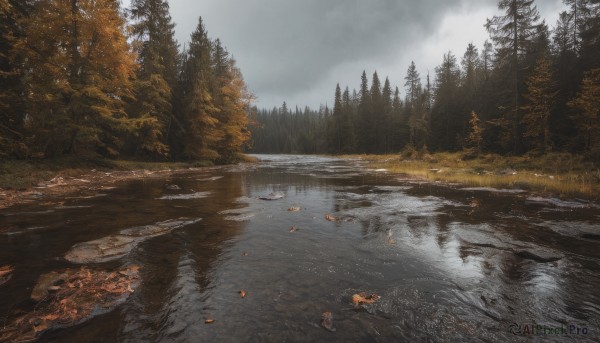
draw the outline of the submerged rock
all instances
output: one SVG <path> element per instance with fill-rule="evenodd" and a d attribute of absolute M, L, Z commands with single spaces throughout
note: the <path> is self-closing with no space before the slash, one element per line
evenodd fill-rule
<path fill-rule="evenodd" d="M 254 217 L 256 215 L 253 213 L 242 213 L 242 214 L 226 216 L 224 219 L 230 221 L 236 221 L 238 222 L 247 221 Z"/>
<path fill-rule="evenodd" d="M 557 261 L 563 258 L 563 256 L 548 250 L 536 249 L 530 249 L 517 251 L 516 250 L 515 254 L 520 257 L 524 259 L 528 259 L 533 260 L 537 262 L 544 263 Z"/>
<path fill-rule="evenodd" d="M 140 284 L 138 266 L 130 266 L 113 272 L 82 268 L 78 270 L 70 269 L 59 272 L 53 272 L 40 276 L 32 294 L 32 299 L 38 302 L 32 311 L 14 318 L 9 324 L 0 329 L 0 342 L 29 342 L 37 340 L 45 331 L 70 327 L 80 324 L 94 317 L 111 311 L 126 300 Z"/>
<path fill-rule="evenodd" d="M 165 195 L 156 199 L 160 200 L 181 200 L 198 199 L 207 197 L 211 193 L 209 192 L 198 192 L 189 194 L 169 195 Z"/>
<path fill-rule="evenodd" d="M 282 192 L 273 192 L 268 195 L 264 196 L 260 196 L 259 199 L 264 200 L 269 200 L 267 201 L 283 199 L 285 196 L 286 195 Z"/>
<path fill-rule="evenodd" d="M 101 263 L 115 260 L 124 257 L 140 243 L 147 239 L 166 234 L 175 229 L 195 223 L 201 219 L 180 219 L 176 220 L 169 220 L 151 225 L 136 227 L 120 231 L 120 234 L 109 236 L 95 240 L 76 244 L 65 254 L 65 259 L 73 263 L 77 263 L 81 264 L 88 263 Z"/>

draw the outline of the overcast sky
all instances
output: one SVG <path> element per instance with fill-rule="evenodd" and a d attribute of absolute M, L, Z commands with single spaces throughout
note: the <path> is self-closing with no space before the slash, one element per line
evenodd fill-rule
<path fill-rule="evenodd" d="M 285 99 L 290 107 L 309 105 L 314 108 L 326 103 L 331 106 L 336 83 L 358 89 L 361 72 L 366 69 L 369 78 L 376 69 L 382 81 L 388 75 L 392 85 L 398 85 L 404 98 L 403 79 L 410 61 L 414 60 L 424 82 L 428 70 L 433 76 L 435 67 L 440 64 L 444 53 L 450 50 L 458 57 L 462 56 L 468 43 L 472 42 L 480 49 L 488 35 L 483 25 L 487 19 L 499 13 L 496 0 L 170 0 L 171 14 L 176 25 L 177 40 L 183 45 L 197 25 L 199 15 L 203 18 L 210 38 L 219 38 L 236 59 L 250 89 L 258 98 L 257 106 L 269 108 L 280 105 Z M 558 13 L 563 8 L 562 0 L 536 0 L 538 9 L 551 28 L 555 25 Z"/>

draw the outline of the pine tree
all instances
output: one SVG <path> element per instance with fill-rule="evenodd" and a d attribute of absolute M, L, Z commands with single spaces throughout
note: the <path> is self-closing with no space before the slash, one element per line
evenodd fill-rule
<path fill-rule="evenodd" d="M 420 76 L 416 68 L 414 61 L 412 61 L 407 71 L 407 74 L 405 78 L 405 85 L 407 93 L 407 102 L 413 104 L 418 98 L 420 94 L 421 90 L 421 83 Z"/>
<path fill-rule="evenodd" d="M 444 56 L 442 65 L 436 67 L 436 84 L 435 95 L 436 101 L 432 111 L 431 126 L 431 134 L 429 146 L 435 150 L 456 151 L 463 145 L 461 141 L 465 134 L 467 118 L 464 117 L 462 103 L 459 98 L 460 76 L 460 72 L 456 58 L 450 51 Z"/>
<path fill-rule="evenodd" d="M 386 76 L 382 93 L 382 113 L 381 120 L 378 124 L 380 127 L 380 140 L 379 153 L 389 153 L 392 147 L 393 125 L 393 107 L 392 90 L 390 82 Z"/>
<path fill-rule="evenodd" d="M 27 143 L 29 134 L 25 128 L 25 116 L 26 110 L 24 74 L 22 57 L 14 53 L 14 45 L 19 39 L 23 39 L 23 25 L 32 10 L 33 6 L 30 1 L 0 0 L 0 158 L 25 158 L 28 153 Z"/>
<path fill-rule="evenodd" d="M 477 156 L 481 153 L 481 149 L 483 138 L 483 131 L 481 127 L 480 120 L 478 116 L 475 111 L 471 111 L 471 117 L 469 121 L 470 126 L 470 130 L 469 134 L 467 138 L 467 151 Z"/>
<path fill-rule="evenodd" d="M 358 116 L 359 124 L 357 128 L 357 133 L 356 135 L 358 139 L 359 147 L 362 151 L 362 152 L 366 152 L 369 144 L 371 121 L 372 108 L 371 95 L 368 84 L 368 79 L 364 70 L 361 77 L 361 82 L 360 91 L 359 95 L 360 99 L 358 107 Z"/>
<path fill-rule="evenodd" d="M 523 108 L 525 112 L 523 120 L 526 129 L 524 135 L 530 147 L 544 153 L 549 152 L 552 148 L 551 136 L 549 120 L 555 101 L 556 94 L 551 67 L 551 61 L 547 58 L 540 58 L 534 71 L 527 81 L 527 92 L 525 96 L 528 102 Z"/>
<path fill-rule="evenodd" d="M 352 101 L 348 87 L 347 86 L 342 96 L 342 112 L 341 133 L 342 148 L 341 152 L 348 153 L 355 152 L 356 147 L 355 126 L 355 113 L 356 109 Z"/>
<path fill-rule="evenodd" d="M 588 72 L 582 82 L 581 91 L 576 98 L 569 103 L 569 106 L 576 110 L 573 119 L 578 129 L 579 137 L 583 142 L 583 149 L 594 156 L 599 162 L 600 152 L 600 68 Z"/>
<path fill-rule="evenodd" d="M 472 98 L 477 89 L 478 83 L 478 72 L 480 63 L 478 49 L 471 43 L 469 43 L 465 52 L 462 59 L 461 64 L 463 68 L 464 73 L 463 86 L 465 94 L 468 98 Z"/>
<path fill-rule="evenodd" d="M 499 0 L 498 7 L 504 14 L 487 20 L 486 28 L 491 35 L 491 39 L 496 45 L 496 59 L 497 67 L 503 70 L 507 74 L 511 75 L 512 93 L 512 100 L 506 99 L 506 105 L 510 104 L 511 110 L 504 114 L 504 118 L 496 122 L 503 126 L 511 127 L 506 137 L 512 148 L 513 153 L 520 153 L 522 149 L 522 132 L 520 107 L 521 109 L 522 85 L 523 79 L 522 70 L 527 67 L 523 61 L 531 47 L 538 31 L 538 21 L 540 17 L 533 0 Z"/>
<path fill-rule="evenodd" d="M 135 150 L 134 154 L 151 157 L 166 157 L 168 150 L 167 144 L 169 127 L 172 123 L 173 108 L 173 88 L 176 84 L 176 78 L 178 58 L 178 46 L 174 38 L 174 25 L 171 20 L 168 3 L 164 0 L 132 0 L 131 16 L 134 22 L 132 26 L 132 32 L 135 38 L 134 45 L 137 51 L 139 67 L 135 84 L 136 101 L 130 107 L 129 113 L 131 117 L 136 119 L 139 134 L 135 138 L 131 144 Z"/>
<path fill-rule="evenodd" d="M 367 135 L 368 139 L 366 148 L 369 153 L 377 153 L 381 152 L 382 144 L 382 133 L 384 109 L 384 102 L 382 96 L 382 91 L 381 84 L 377 72 L 375 71 L 372 78 L 371 88 L 370 92 L 371 98 L 371 105 L 372 117 L 370 118 Z"/>
<path fill-rule="evenodd" d="M 172 136 L 171 147 L 175 148 L 176 156 L 193 160 L 209 159 L 216 162 L 220 157 L 217 148 L 218 142 L 225 137 L 223 132 L 218 129 L 220 125 L 217 115 L 219 110 L 214 101 L 211 91 L 212 71 L 211 67 L 212 51 L 212 44 L 209 39 L 201 17 L 198 26 L 191 36 L 190 44 L 182 65 L 182 71 L 178 87 L 177 98 L 181 101 L 175 115 L 182 124 Z"/>
<path fill-rule="evenodd" d="M 342 138 L 341 127 L 343 120 L 343 109 L 341 89 L 338 82 L 336 86 L 335 93 L 333 113 L 328 126 L 328 132 L 329 150 L 332 152 L 337 153 L 341 152 L 342 148 Z"/>
<path fill-rule="evenodd" d="M 95 151 L 110 156 L 116 156 L 122 144 L 122 137 L 136 130 L 125 114 L 125 100 L 131 97 L 131 81 L 135 68 L 135 61 L 124 35 L 124 20 L 120 14 L 119 3 L 113 0 L 81 1 L 42 0 L 36 2 L 35 13 L 27 20 L 26 37 L 17 43 L 17 53 L 24 56 L 28 94 L 28 123 L 35 134 L 35 149 L 47 157 L 73 153 Z"/>

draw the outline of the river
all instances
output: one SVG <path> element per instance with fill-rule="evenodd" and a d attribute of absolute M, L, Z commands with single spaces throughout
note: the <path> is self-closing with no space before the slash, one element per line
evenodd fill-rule
<path fill-rule="evenodd" d="M 40 342 L 370 342 L 543 341 L 599 341 L 600 335 L 600 207 L 582 200 L 559 200 L 511 190 L 501 191 L 428 183 L 366 168 L 360 160 L 308 156 L 260 155 L 261 164 L 220 167 L 176 174 L 166 178 L 125 182 L 99 194 L 82 191 L 62 198 L 40 197 L 39 201 L 0 210 L 0 265 L 13 265 L 13 279 L 0 287 L 0 317 L 7 321 L 15 312 L 31 310 L 29 297 L 38 277 L 46 272 L 83 266 L 113 270 L 127 265 L 140 265 L 140 286 L 122 305 L 83 324 L 43 333 Z M 114 235 L 126 229 L 181 218 L 192 218 L 190 223 L 162 235 L 141 240 L 131 250 L 110 261 L 73 262 L 65 258 L 76 245 Z M 381 296 L 372 304 L 353 304 L 353 295 L 363 293 Z M 320 320 L 323 312 L 331 313 L 334 332 L 324 329 Z M 269 201 L 257 199 L 273 192 L 282 192 L 284 199 Z"/>

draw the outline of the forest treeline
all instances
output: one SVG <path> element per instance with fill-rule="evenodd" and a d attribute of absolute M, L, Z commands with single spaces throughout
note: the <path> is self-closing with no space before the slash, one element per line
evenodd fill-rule
<path fill-rule="evenodd" d="M 336 86 L 333 107 L 323 106 L 317 111 L 309 108 L 290 110 L 284 102 L 283 107 L 257 111 L 258 126 L 253 128 L 254 142 L 253 151 L 275 153 L 391 153 L 407 147 L 419 150 L 442 151 L 457 151 L 463 149 L 476 153 L 481 151 L 517 155 L 526 153 L 543 154 L 552 151 L 564 151 L 584 154 L 592 160 L 600 161 L 600 0 L 564 0 L 565 7 L 552 31 L 540 16 L 533 0 L 499 0 L 499 13 L 484 24 L 491 37 L 480 49 L 471 43 L 459 58 L 452 51 L 444 54 L 442 63 L 435 69 L 435 75 L 421 77 L 414 62 L 409 65 L 404 81 L 404 98 L 400 94 L 400 89 L 391 85 L 388 77 L 382 82 L 376 71 L 370 80 L 364 71 L 358 91 Z"/>
<path fill-rule="evenodd" d="M 206 160 L 224 162 L 235 161 L 250 138 L 248 128 L 251 96 L 233 59 L 220 41 L 209 38 L 201 18 L 186 48 L 182 52 L 174 36 L 174 28 L 167 0 L 131 0 L 131 9 L 121 9 L 119 0 L 0 0 L 0 158 L 52 158 L 67 155 L 99 155 L 112 158 L 123 157 L 147 160 Z"/>

